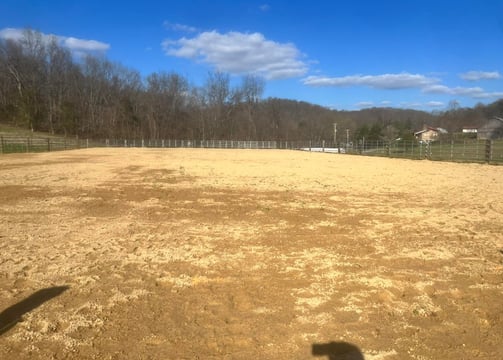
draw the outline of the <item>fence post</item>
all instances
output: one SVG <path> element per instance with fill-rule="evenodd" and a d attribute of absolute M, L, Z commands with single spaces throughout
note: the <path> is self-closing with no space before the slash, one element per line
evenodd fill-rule
<path fill-rule="evenodd" d="M 49 153 L 51 151 L 50 140 L 50 138 L 47 138 L 47 146 Z"/>
<path fill-rule="evenodd" d="M 488 139 L 486 141 L 485 157 L 485 161 L 488 163 L 492 161 L 492 145 L 492 140 Z"/>
<path fill-rule="evenodd" d="M 450 156 L 450 159 L 452 162 L 453 158 L 454 144 L 454 140 L 451 140 Z"/>

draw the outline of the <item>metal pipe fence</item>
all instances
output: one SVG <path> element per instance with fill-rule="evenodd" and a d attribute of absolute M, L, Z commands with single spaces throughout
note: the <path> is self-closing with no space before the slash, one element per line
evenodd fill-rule
<path fill-rule="evenodd" d="M 429 142 L 407 141 L 394 141 L 390 142 L 382 141 L 360 141 L 346 150 L 347 153 L 371 156 L 382 156 L 399 158 L 418 159 L 426 159 L 440 161 L 469 162 L 492 163 L 503 163 L 503 140 L 488 140 L 464 139 L 462 140 L 450 140 Z"/>
<path fill-rule="evenodd" d="M 166 139 L 106 139 L 101 141 L 101 146 L 110 147 L 131 147 L 162 148 L 204 148 L 227 149 L 280 149 L 325 148 L 329 148 L 334 146 L 333 142 L 320 140 L 316 141 L 303 140 L 299 141 L 286 141 L 282 140 L 272 141 L 246 140 L 188 140 Z"/>
<path fill-rule="evenodd" d="M 9 153 L 32 152 L 42 152 L 64 150 L 75 149 L 83 147 L 89 147 L 89 140 L 82 140 L 67 138 L 53 138 L 31 137 L 9 136 L 0 136 L 0 153 L 5 154 Z"/>
<path fill-rule="evenodd" d="M 336 143 L 332 141 L 321 140 L 287 141 L 229 140 L 188 140 L 166 139 L 107 139 L 99 140 L 68 138 L 52 138 L 9 136 L 0 136 L 0 153 L 39 152 L 65 150 L 96 147 L 124 147 L 147 148 L 199 148 L 222 149 L 279 149 L 302 150 L 316 152 L 341 153 L 370 156 L 380 156 L 413 159 L 426 159 L 444 161 L 473 162 L 503 164 L 503 140 L 478 140 L 474 139 L 427 142 L 409 141 L 360 141 L 345 143 Z"/>

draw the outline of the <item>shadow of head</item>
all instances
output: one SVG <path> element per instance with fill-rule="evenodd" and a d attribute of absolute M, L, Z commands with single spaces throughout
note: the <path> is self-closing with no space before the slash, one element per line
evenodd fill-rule
<path fill-rule="evenodd" d="M 344 342 L 329 342 L 331 343 L 319 344 L 312 344 L 312 356 L 327 356 L 329 360 L 364 360 L 364 356 L 358 347 L 352 344 Z"/>
<path fill-rule="evenodd" d="M 4 310 L 0 314 L 0 336 L 12 328 L 21 320 L 23 315 L 29 312 L 55 297 L 57 297 L 69 288 L 68 286 L 60 286 L 58 287 L 52 287 L 39 290 L 28 297 Z"/>

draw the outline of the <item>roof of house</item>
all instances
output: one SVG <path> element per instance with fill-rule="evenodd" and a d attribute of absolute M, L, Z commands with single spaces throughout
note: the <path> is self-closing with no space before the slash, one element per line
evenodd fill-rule
<path fill-rule="evenodd" d="M 437 128 L 429 126 L 424 126 L 426 127 L 422 130 L 415 132 L 414 135 L 418 135 L 424 133 L 428 131 L 432 131 L 437 132 L 443 134 L 444 134 L 448 133 L 446 129 L 442 128 Z"/>

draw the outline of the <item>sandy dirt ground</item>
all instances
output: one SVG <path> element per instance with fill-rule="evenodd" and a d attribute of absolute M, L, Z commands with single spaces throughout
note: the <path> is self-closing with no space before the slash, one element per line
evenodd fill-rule
<path fill-rule="evenodd" d="M 503 167 L 270 150 L 127 149 L 91 149 L 52 153 L 0 155 L 0 359 L 363 359 L 370 360 L 427 359 L 503 359 Z"/>

